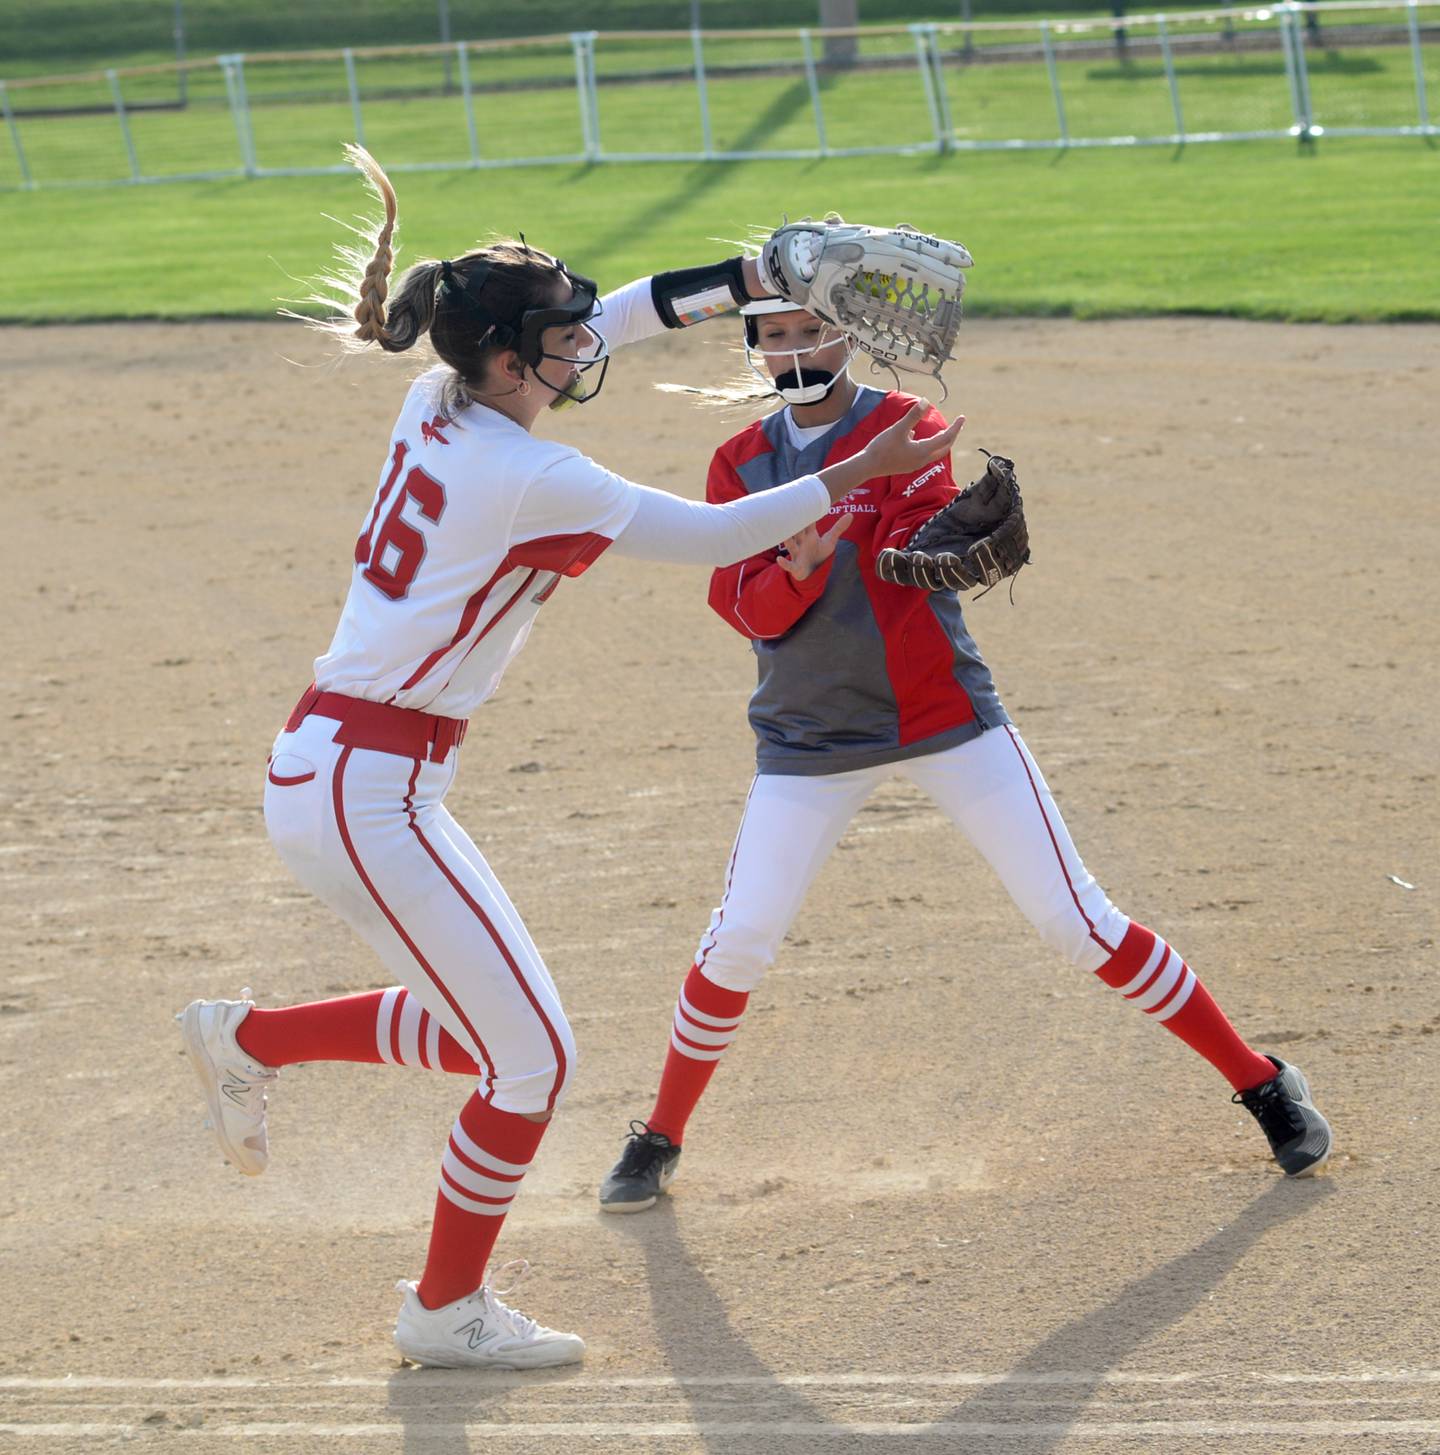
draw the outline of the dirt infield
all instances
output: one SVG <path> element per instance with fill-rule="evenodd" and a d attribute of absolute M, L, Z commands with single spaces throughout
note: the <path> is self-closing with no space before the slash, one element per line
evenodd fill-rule
<path fill-rule="evenodd" d="M 1436 770 L 1440 697 L 1434 639 L 1440 331 L 1418 328 L 1302 329 L 1172 319 L 1164 322 L 968 324 L 950 387 L 970 441 L 1019 458 L 1036 564 L 966 612 L 1012 713 L 1056 790 L 1082 853 L 1117 903 L 1173 939 L 1253 1042 L 1302 1063 L 1338 1133 L 1333 1170 L 1311 1183 L 1284 1183 L 1220 1079 L 1173 1038 L 1046 953 L 970 849 L 913 790 L 895 784 L 868 804 L 823 875 L 693 1124 L 674 1198 L 644 1217 L 601 1219 L 594 1194 L 629 1119 L 648 1111 L 676 986 L 715 898 L 753 760 L 744 709 L 754 670 L 745 643 L 706 611 L 704 572 L 609 559 L 558 592 L 500 694 L 473 722 L 453 802 L 525 916 L 568 1001 L 583 1064 L 498 1249 L 538 1265 L 520 1306 L 590 1341 L 580 1373 L 520 1378 L 402 1370 L 389 1341 L 396 1278 L 419 1273 L 440 1151 L 466 1083 L 423 1071 L 324 1064 L 285 1071 L 273 1106 L 271 1171 L 252 1181 L 222 1165 L 169 1017 L 191 997 L 254 989 L 270 1005 L 386 984 L 381 967 L 290 880 L 267 843 L 258 805 L 266 748 L 330 634 L 405 374 L 386 360 L 304 369 L 318 347 L 295 325 L 144 326 L 0 332 L 6 520 L 4 924 L 1 1449 L 470 1452 L 669 1451 L 1260 1452 L 1440 1452 L 1440 1358 L 1436 1358 Z M 697 495 L 710 449 L 734 425 L 648 387 L 654 379 L 715 380 L 731 363 L 714 332 L 621 355 L 601 399 L 554 430 L 633 477 Z"/>

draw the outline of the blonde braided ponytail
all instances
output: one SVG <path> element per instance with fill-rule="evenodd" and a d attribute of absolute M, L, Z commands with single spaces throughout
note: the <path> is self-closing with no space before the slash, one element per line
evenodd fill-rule
<path fill-rule="evenodd" d="M 477 292 L 483 281 L 486 310 L 498 317 L 517 317 L 552 300 L 564 272 L 557 260 L 541 250 L 507 239 L 482 244 L 447 262 L 422 259 L 392 280 L 398 208 L 396 194 L 384 171 L 362 146 L 345 145 L 345 157 L 363 175 L 369 192 L 384 208 L 380 219 L 357 218 L 358 225 L 344 224 L 356 240 L 336 243 L 332 268 L 309 280 L 312 291 L 279 311 L 327 335 L 343 353 L 366 352 L 372 344 L 389 354 L 405 353 L 423 343 L 452 372 L 445 391 L 444 410 L 459 411 L 473 398 L 468 386 L 482 383 L 491 359 L 503 351 L 489 331 L 477 332 L 473 306 L 454 303 L 442 308 L 442 299 L 459 294 L 473 278 Z M 440 289 L 445 276 L 452 276 L 459 288 Z"/>
<path fill-rule="evenodd" d="M 356 324 L 354 336 L 362 342 L 378 341 L 383 348 L 392 341 L 386 327 L 386 304 L 389 288 L 389 277 L 393 263 L 393 241 L 397 219 L 397 197 L 385 172 L 363 147 L 348 143 L 344 149 L 347 157 L 365 176 L 370 187 L 384 206 L 384 219 L 375 236 L 374 251 L 367 264 L 359 288 L 359 299 L 353 311 Z"/>

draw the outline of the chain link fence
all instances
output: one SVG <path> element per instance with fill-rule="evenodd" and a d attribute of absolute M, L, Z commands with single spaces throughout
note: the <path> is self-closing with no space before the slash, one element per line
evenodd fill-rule
<path fill-rule="evenodd" d="M 1332 0 L 1142 16 L 876 27 L 849 30 L 588 32 L 526 39 L 253 54 L 0 82 L 0 103 L 10 147 L 0 146 L 0 187 L 21 188 L 338 173 L 340 142 L 358 139 L 394 171 L 590 162 L 726 160 L 935 153 L 965 150 L 1186 144 L 1234 139 L 1362 135 L 1436 136 L 1428 99 L 1440 85 L 1440 0 Z"/>

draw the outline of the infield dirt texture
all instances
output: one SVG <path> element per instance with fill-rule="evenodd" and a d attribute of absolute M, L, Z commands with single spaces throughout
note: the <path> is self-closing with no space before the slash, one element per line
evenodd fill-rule
<path fill-rule="evenodd" d="M 251 1181 L 222 1165 L 170 1016 L 193 997 L 254 992 L 266 1006 L 386 984 L 382 968 L 283 871 L 259 817 L 266 749 L 329 638 L 407 371 L 383 360 L 301 370 L 322 351 L 299 325 L 148 325 L 0 332 L 6 511 L 4 924 L 1 1446 L 5 1451 L 581 1452 L 1133 1452 L 1314 1455 L 1440 1451 L 1440 1358 L 1436 1351 L 1436 786 L 1437 330 L 1425 327 L 1318 328 L 1168 320 L 967 323 L 947 405 L 971 416 L 957 461 L 979 444 L 1017 457 L 1032 527 L 1035 564 L 966 613 L 1087 861 L 1119 905 L 1172 939 L 1254 1043 L 1300 1063 L 1337 1132 L 1329 1173 L 1286 1184 L 1219 1077 L 1170 1035 L 1046 952 L 967 845 L 921 796 L 896 784 L 866 806 L 825 872 L 693 1123 L 673 1198 L 642 1217 L 601 1219 L 594 1196 L 630 1118 L 648 1112 L 678 982 L 716 898 L 752 766 L 747 645 L 707 611 L 705 572 L 608 559 L 560 592 L 466 743 L 452 804 L 507 886 L 554 971 L 581 1042 L 578 1080 L 504 1231 L 498 1253 L 538 1265 L 519 1306 L 590 1341 L 580 1372 L 501 1377 L 402 1370 L 390 1342 L 397 1278 L 420 1272 L 440 1153 L 467 1083 L 418 1070 L 325 1064 L 284 1071 L 273 1105 L 271 1171 Z M 710 449 L 737 424 L 650 389 L 654 379 L 712 382 L 731 369 L 724 324 L 619 355 L 601 400 L 553 430 L 637 479 L 698 495 Z"/>

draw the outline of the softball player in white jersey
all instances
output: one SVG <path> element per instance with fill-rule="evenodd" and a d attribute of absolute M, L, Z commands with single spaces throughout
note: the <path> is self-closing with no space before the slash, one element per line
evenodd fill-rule
<path fill-rule="evenodd" d="M 1045 942 L 1210 1060 L 1259 1122 L 1282 1169 L 1291 1176 L 1310 1175 L 1326 1162 L 1332 1138 L 1299 1070 L 1246 1045 L 1189 966 L 1157 935 L 1118 911 L 1083 865 L 1043 776 L 1006 713 L 953 592 L 929 592 L 881 580 L 874 567 L 879 550 L 903 543 L 957 491 L 947 460 L 911 473 L 873 478 L 831 509 L 830 522 L 713 574 L 709 604 L 755 648 L 760 673 L 749 716 L 757 738 L 757 768 L 725 879 L 724 893 L 678 996 L 659 1091 L 647 1121 L 634 1122 L 622 1156 L 599 1190 L 604 1210 L 628 1213 L 650 1207 L 675 1175 L 686 1125 L 811 884 L 855 813 L 881 780 L 901 775 L 919 786 L 975 845 Z M 910 396 L 860 387 L 847 374 L 851 347 L 812 315 L 779 299 L 745 306 L 747 351 L 760 357 L 786 407 L 741 432 L 715 452 L 706 497 L 716 503 L 760 498 L 790 476 L 847 459 L 912 407 Z M 921 429 L 943 430 L 945 420 L 932 409 Z"/>
<path fill-rule="evenodd" d="M 534 421 L 555 402 L 584 402 L 603 379 L 609 349 L 592 323 L 603 311 L 618 344 L 698 320 L 761 291 L 753 264 L 729 262 L 639 281 L 598 303 L 593 283 L 525 243 L 495 243 L 450 261 L 417 264 L 405 273 L 386 307 L 396 203 L 384 173 L 363 153 L 357 156 L 387 208 L 354 310 L 353 340 L 403 352 L 427 333 L 443 364 L 410 387 L 355 548 L 351 587 L 330 647 L 272 749 L 265 794 L 266 827 L 287 866 L 377 951 L 401 984 L 388 991 L 277 1010 L 258 1010 L 248 1001 L 195 1001 L 177 1018 L 224 1153 L 243 1173 L 260 1174 L 268 1163 L 265 1106 L 279 1066 L 316 1059 L 411 1063 L 474 1075 L 479 1085 L 457 1117 L 443 1160 L 424 1278 L 405 1284 L 395 1340 L 406 1357 L 426 1365 L 528 1368 L 576 1361 L 584 1352 L 578 1336 L 544 1328 L 501 1302 L 484 1274 L 501 1223 L 574 1070 L 575 1043 L 544 961 L 483 856 L 444 806 L 468 715 L 491 695 L 559 581 L 582 573 L 606 548 L 651 559 L 713 565 L 749 556 L 812 522 L 870 472 L 918 467 L 946 453 L 953 435 L 913 439 L 917 410 L 876 441 L 867 459 L 793 481 L 763 497 L 724 506 L 694 503 L 626 481 L 570 448 L 532 436 Z"/>

